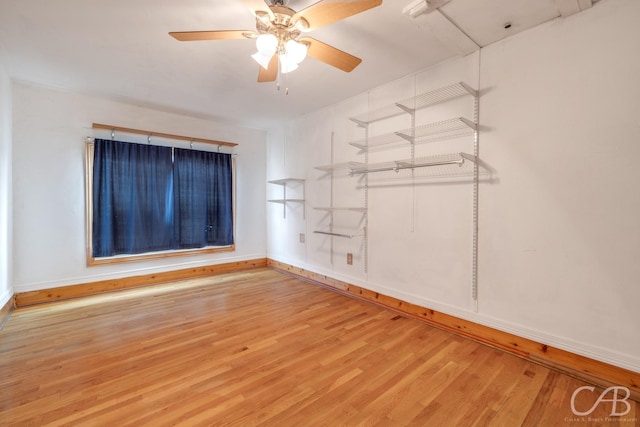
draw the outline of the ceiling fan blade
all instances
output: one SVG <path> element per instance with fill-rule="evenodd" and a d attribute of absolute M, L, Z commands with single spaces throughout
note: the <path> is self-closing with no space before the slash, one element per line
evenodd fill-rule
<path fill-rule="evenodd" d="M 346 18 L 378 6 L 382 4 L 382 0 L 322 0 L 296 13 L 291 19 L 294 24 L 302 18 L 308 23 L 308 27 L 297 26 L 304 31 L 310 31 Z"/>
<path fill-rule="evenodd" d="M 265 2 L 264 0 L 242 0 L 246 7 L 258 18 L 260 14 L 255 12 L 266 12 L 271 20 L 274 16 L 270 8 Z"/>
<path fill-rule="evenodd" d="M 310 37 L 303 37 L 297 41 L 308 44 L 308 56 L 314 58 L 346 72 L 350 72 L 358 66 L 362 61 L 361 59 L 349 54 L 334 47 L 319 41 Z"/>
<path fill-rule="evenodd" d="M 271 82 L 276 80 L 278 72 L 278 55 L 273 55 L 270 61 L 266 70 L 261 66 L 259 68 L 258 82 Z"/>
<path fill-rule="evenodd" d="M 219 31 L 197 31 L 175 32 L 171 32 L 168 34 L 180 41 L 189 41 L 212 40 L 241 39 L 258 37 L 254 31 L 236 30 L 221 30 Z"/>

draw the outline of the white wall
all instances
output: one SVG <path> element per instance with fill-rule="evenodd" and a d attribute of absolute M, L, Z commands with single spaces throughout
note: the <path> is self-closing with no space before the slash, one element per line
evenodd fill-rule
<path fill-rule="evenodd" d="M 637 188 L 640 172 L 634 165 L 634 158 L 640 154 L 640 58 L 638 54 L 640 3 L 636 0 L 608 0 L 597 3 L 592 9 L 564 20 L 557 20 L 491 46 L 483 52 L 482 87 L 487 91 L 482 99 L 481 122 L 492 129 L 482 137 L 482 155 L 499 171 L 500 183 L 482 188 L 481 235 L 481 310 L 486 316 L 507 321 L 517 329 L 525 328 L 566 345 L 640 371 L 640 314 L 637 303 L 640 299 L 640 263 L 636 260 L 640 254 L 640 193 Z"/>
<path fill-rule="evenodd" d="M 602 0 L 589 10 L 565 19 L 557 19 L 492 45 L 475 54 L 431 68 L 314 113 L 269 136 L 267 173 L 270 179 L 293 175 L 307 179 L 307 217 L 283 220 L 277 208 L 268 209 L 268 227 L 279 231 L 269 236 L 269 257 L 354 283 L 376 291 L 640 372 L 640 314 L 638 310 L 640 265 L 635 259 L 640 253 L 640 194 L 635 187 L 640 175 L 633 158 L 640 154 L 640 82 L 640 59 L 636 53 L 640 30 L 635 23 L 640 17 L 640 3 L 636 0 Z M 471 184 L 434 181 L 423 186 L 370 180 L 369 213 L 368 271 L 364 271 L 365 244 L 362 239 L 329 239 L 311 232 L 326 223 L 325 214 L 310 208 L 329 204 L 330 179 L 312 166 L 330 163 L 332 132 L 334 161 L 363 161 L 363 155 L 347 144 L 361 133 L 346 118 L 418 93 L 462 80 L 480 89 L 480 157 L 496 170 L 493 181 L 480 184 L 478 306 L 471 297 Z M 363 204 L 363 191 L 356 177 L 334 177 L 333 193 L 336 204 Z M 467 118 L 473 112 L 463 100 L 426 110 L 422 123 L 442 119 L 460 110 Z M 472 150 L 472 143 L 463 139 L 420 146 L 418 155 Z M 408 157 L 408 151 L 395 150 L 370 153 L 370 162 Z M 370 129 L 372 135 L 408 125 L 395 119 Z M 306 244 L 296 243 L 301 228 L 308 234 Z M 354 252 L 354 266 L 346 265 L 345 252 Z M 359 219 L 342 217 L 339 221 L 356 227 Z"/>
<path fill-rule="evenodd" d="M 142 108 L 93 97 L 38 88 L 16 83 L 13 87 L 13 210 L 14 235 L 13 254 L 14 292 L 21 292 L 121 277 L 266 257 L 265 211 L 265 169 L 266 135 L 264 131 L 229 126 L 225 124 Z M 90 136 L 110 138 L 110 131 L 92 131 L 91 127 L 94 122 L 139 129 L 235 142 L 239 144 L 233 151 L 237 154 L 237 194 L 236 251 L 194 256 L 183 256 L 151 261 L 126 263 L 118 265 L 87 267 L 85 257 L 85 206 L 84 183 L 85 137 Z M 146 136 L 121 134 L 115 138 L 128 141 L 146 141 Z"/>
<path fill-rule="evenodd" d="M 11 147 L 12 135 L 12 87 L 10 78 L 0 62 L 0 308 L 13 296 L 11 253 L 12 255 L 11 236 L 12 232 L 11 217 L 11 199 L 12 189 L 11 185 L 12 169 L 12 151 Z"/>

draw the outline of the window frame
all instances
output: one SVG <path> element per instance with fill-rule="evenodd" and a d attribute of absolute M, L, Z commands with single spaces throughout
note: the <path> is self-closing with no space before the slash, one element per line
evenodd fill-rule
<path fill-rule="evenodd" d="M 153 252 L 149 252 L 138 254 L 124 254 L 105 257 L 93 257 L 93 244 L 92 240 L 93 232 L 93 186 L 94 144 L 93 139 L 88 139 L 85 143 L 85 234 L 86 240 L 85 244 L 86 266 L 92 266 L 105 265 L 168 258 L 183 256 L 196 255 L 235 251 L 236 245 L 236 157 L 232 155 L 232 205 L 233 231 L 234 243 L 226 246 L 209 246 L 201 248 L 191 249 L 178 249 Z"/>

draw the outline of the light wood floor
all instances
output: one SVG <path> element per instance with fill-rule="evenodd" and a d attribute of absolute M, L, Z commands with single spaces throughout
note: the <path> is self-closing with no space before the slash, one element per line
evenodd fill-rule
<path fill-rule="evenodd" d="M 344 426 L 367 425 L 396 426 L 538 426 L 639 425 L 640 405 L 630 400 L 631 411 L 623 417 L 609 417 L 612 403 L 601 403 L 590 416 L 575 417 L 569 403 L 576 388 L 587 384 L 516 357 L 374 306 L 266 269 L 261 269 L 24 308 L 15 311 L 0 334 L 0 425 L 41 426 L 76 425 L 137 426 L 150 425 L 227 426 Z M 601 390 L 579 393 L 576 408 L 585 411 L 593 406 Z"/>

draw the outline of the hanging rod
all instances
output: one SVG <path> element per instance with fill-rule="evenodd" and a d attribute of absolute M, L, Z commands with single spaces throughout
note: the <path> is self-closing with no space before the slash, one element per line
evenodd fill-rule
<path fill-rule="evenodd" d="M 454 164 L 461 167 L 465 163 L 465 158 L 461 157 L 460 159 L 455 160 L 441 161 L 437 161 L 425 163 L 417 163 L 403 162 L 397 161 L 395 166 L 376 168 L 371 169 L 351 170 L 350 173 L 351 175 L 360 174 L 375 173 L 373 172 L 393 171 L 398 172 L 399 170 L 408 169 L 413 169 L 423 167 L 430 167 L 435 166 L 450 165 Z"/>
<path fill-rule="evenodd" d="M 149 139 L 153 136 L 171 139 L 188 141 L 192 143 L 195 142 L 211 144 L 221 146 L 226 146 L 233 147 L 239 145 L 236 143 L 201 138 L 197 138 L 166 133 L 154 132 L 129 128 L 115 126 L 103 124 L 93 123 L 92 128 L 97 129 L 112 130 L 112 134 L 117 131 L 120 132 L 147 135 Z"/>
<path fill-rule="evenodd" d="M 325 235 L 340 237 L 342 237 L 350 239 L 355 237 L 360 236 L 359 232 L 363 230 L 359 230 L 358 233 L 353 234 L 349 234 L 332 232 L 326 231 L 314 230 L 313 233 Z"/>

